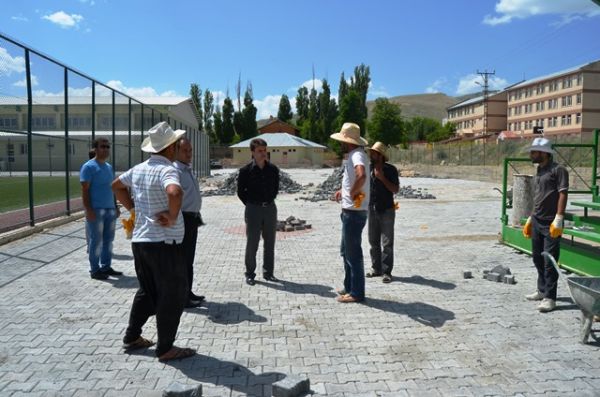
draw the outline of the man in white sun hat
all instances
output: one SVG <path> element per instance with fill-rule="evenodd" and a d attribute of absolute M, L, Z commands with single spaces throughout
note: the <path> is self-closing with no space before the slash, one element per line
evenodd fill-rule
<path fill-rule="evenodd" d="M 532 162 L 538 165 L 534 181 L 534 208 L 523 229 L 523 235 L 532 240 L 532 258 L 538 273 L 537 286 L 537 291 L 525 297 L 529 300 L 541 302 L 538 307 L 539 312 L 548 312 L 554 310 L 556 305 L 558 273 L 551 262 L 541 255 L 543 251 L 549 252 L 558 263 L 560 248 L 560 241 L 564 225 L 564 215 L 567 202 L 569 183 L 569 174 L 565 167 L 554 162 L 552 144 L 547 138 L 539 137 L 534 139 L 529 151 Z"/>
<path fill-rule="evenodd" d="M 341 189 L 335 193 L 335 199 L 342 202 L 342 235 L 340 251 L 344 264 L 345 276 L 343 289 L 337 291 L 340 295 L 337 300 L 344 303 L 362 302 L 365 298 L 365 282 L 363 253 L 361 245 L 362 241 L 362 232 L 366 223 L 370 192 L 369 163 L 364 148 L 368 143 L 365 139 L 360 136 L 360 127 L 354 123 L 344 123 L 340 131 L 331 135 L 332 139 L 341 142 L 343 151 L 348 153 L 348 157 L 345 163 Z"/>
<path fill-rule="evenodd" d="M 123 341 L 125 351 L 146 348 L 155 344 L 142 336 L 142 328 L 150 316 L 156 315 L 157 341 L 156 355 L 160 361 L 165 361 L 189 357 L 195 354 L 195 350 L 173 346 L 181 316 L 188 298 L 189 288 L 187 278 L 187 270 L 182 241 L 184 237 L 184 226 L 181 210 L 183 191 L 180 184 L 179 173 L 172 164 L 176 157 L 176 142 L 185 134 L 184 130 L 174 130 L 165 122 L 160 122 L 148 131 L 148 136 L 141 145 L 142 151 L 152 154 L 148 160 L 132 168 L 113 181 L 113 190 L 117 198 L 128 211 L 135 207 L 136 215 L 132 239 L 132 247 L 135 269 L 139 285 L 132 304 L 128 325 Z"/>

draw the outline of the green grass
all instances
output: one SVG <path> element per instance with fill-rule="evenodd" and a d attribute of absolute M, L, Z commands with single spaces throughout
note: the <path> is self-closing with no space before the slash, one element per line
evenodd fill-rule
<path fill-rule="evenodd" d="M 28 208 L 29 202 L 28 177 L 0 177 L 0 212 L 4 212 L 24 208 Z M 59 201 L 65 201 L 66 194 L 65 177 L 33 177 L 34 205 L 39 205 Z M 70 192 L 71 198 L 81 197 L 81 186 L 79 181 L 79 177 L 70 177 Z"/>

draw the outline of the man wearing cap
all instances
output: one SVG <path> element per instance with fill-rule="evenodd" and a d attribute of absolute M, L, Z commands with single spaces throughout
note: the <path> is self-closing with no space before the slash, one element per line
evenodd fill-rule
<path fill-rule="evenodd" d="M 532 162 L 538 165 L 536 174 L 534 178 L 534 208 L 523 229 L 523 235 L 532 240 L 532 258 L 538 273 L 537 286 L 536 292 L 527 295 L 526 299 L 534 301 L 541 301 L 538 307 L 539 312 L 549 312 L 555 309 L 556 303 L 558 274 L 552 263 L 546 258 L 542 256 L 542 252 L 546 251 L 552 255 L 557 262 L 559 258 L 560 242 L 564 224 L 564 215 L 567 202 L 567 197 L 569 185 L 569 178 L 568 171 L 562 166 L 553 161 L 553 151 L 551 142 L 546 138 L 535 138 L 529 150 Z"/>
<path fill-rule="evenodd" d="M 348 157 L 345 162 L 341 189 L 335 193 L 335 200 L 342 203 L 342 234 L 340 252 L 343 259 L 345 275 L 343 289 L 337 291 L 340 295 L 337 300 L 344 303 L 362 302 L 365 298 L 365 287 L 364 262 L 362 248 L 362 232 L 366 223 L 370 192 L 369 169 L 369 164 L 364 148 L 368 143 L 365 139 L 360 136 L 360 127 L 354 123 L 344 123 L 340 131 L 331 135 L 332 139 L 341 142 L 343 151 L 348 153 Z"/>
<path fill-rule="evenodd" d="M 263 278 L 268 281 L 279 281 L 274 275 L 274 254 L 277 220 L 277 208 L 274 201 L 279 191 L 279 169 L 267 160 L 267 142 L 259 138 L 251 139 L 250 148 L 252 155 L 252 161 L 238 171 L 237 195 L 245 206 L 245 213 L 246 233 L 247 239 L 245 253 L 245 279 L 247 284 L 251 286 L 255 285 L 256 255 L 258 249 L 261 233 L 263 238 Z"/>
<path fill-rule="evenodd" d="M 391 273 L 393 268 L 394 240 L 395 207 L 393 195 L 399 191 L 399 180 L 397 168 L 387 162 L 386 147 L 382 142 L 376 142 L 369 150 L 371 165 L 370 183 L 371 181 L 368 221 L 368 232 L 370 247 L 370 253 L 372 265 L 372 270 L 365 275 L 370 278 L 382 276 L 382 282 L 387 283 L 392 281 Z"/>
<path fill-rule="evenodd" d="M 189 288 L 187 280 L 187 271 L 182 242 L 184 237 L 184 225 L 181 210 L 183 192 L 180 185 L 179 175 L 172 163 L 176 157 L 176 141 L 186 133 L 183 129 L 175 131 L 165 122 L 160 122 L 148 131 L 148 137 L 142 142 L 141 150 L 151 154 L 148 160 L 132 168 L 113 181 L 113 190 L 117 198 L 128 211 L 135 207 L 136 214 L 132 240 L 132 247 L 135 269 L 139 285 L 132 304 L 128 326 L 123 340 L 126 351 L 150 347 L 155 343 L 141 336 L 142 328 L 150 316 L 156 315 L 157 339 L 156 355 L 161 362 L 195 355 L 195 350 L 173 346 L 183 308 L 188 299 Z"/>
<path fill-rule="evenodd" d="M 193 282 L 193 272 L 195 255 L 198 233 L 198 229 L 201 224 L 200 210 L 202 203 L 202 197 L 200 191 L 198 182 L 192 171 L 191 164 L 193 156 L 193 150 L 191 142 L 186 138 L 180 138 L 177 143 L 177 156 L 176 160 L 173 164 L 179 173 L 181 186 L 183 191 L 183 195 L 181 211 L 182 211 L 185 232 L 183 242 L 187 271 L 189 290 L 189 297 L 185 308 L 191 308 L 199 306 L 206 297 L 194 294 L 192 290 Z"/>

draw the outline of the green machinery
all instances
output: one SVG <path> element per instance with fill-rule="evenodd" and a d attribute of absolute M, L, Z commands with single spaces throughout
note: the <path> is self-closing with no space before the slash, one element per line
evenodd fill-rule
<path fill-rule="evenodd" d="M 569 226 L 564 229 L 561 247 L 559 266 L 567 270 L 580 275 L 598 277 L 600 276 L 600 199 L 598 182 L 600 178 L 598 174 L 598 155 L 600 130 L 596 129 L 594 135 L 593 144 L 556 144 L 552 146 L 559 151 L 561 147 L 566 148 L 588 148 L 592 149 L 591 170 L 591 180 L 585 182 L 586 189 L 578 190 L 569 190 L 569 208 L 575 207 L 579 210 L 566 211 L 565 218 Z M 503 173 L 503 189 L 501 221 L 502 227 L 502 239 L 503 243 L 525 253 L 531 254 L 531 240 L 526 239 L 522 234 L 522 228 L 509 225 L 507 211 L 511 206 L 507 199 L 507 180 L 509 173 L 509 167 L 516 163 L 523 162 L 530 162 L 530 158 L 505 158 Z M 591 196 L 591 201 L 574 200 L 573 195 L 582 195 Z M 576 170 L 569 170 L 572 178 L 574 174 L 579 175 Z"/>

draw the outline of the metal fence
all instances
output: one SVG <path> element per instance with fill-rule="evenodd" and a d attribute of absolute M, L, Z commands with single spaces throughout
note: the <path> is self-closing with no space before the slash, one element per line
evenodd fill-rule
<path fill-rule="evenodd" d="M 112 164 L 115 173 L 120 173 L 147 159 L 148 154 L 141 151 L 140 146 L 149 128 L 161 121 L 166 121 L 174 128 L 185 130 L 194 147 L 193 171 L 199 176 L 209 175 L 209 137 L 200 130 L 193 116 L 181 117 L 170 110 L 168 103 L 150 106 L 58 61 L 0 33 L 0 232 L 26 225 L 33 226 L 40 221 L 72 213 L 82 209 L 78 172 L 82 164 L 87 161 L 92 142 L 96 137 L 107 137 L 111 143 L 111 155 L 108 161 Z"/>

